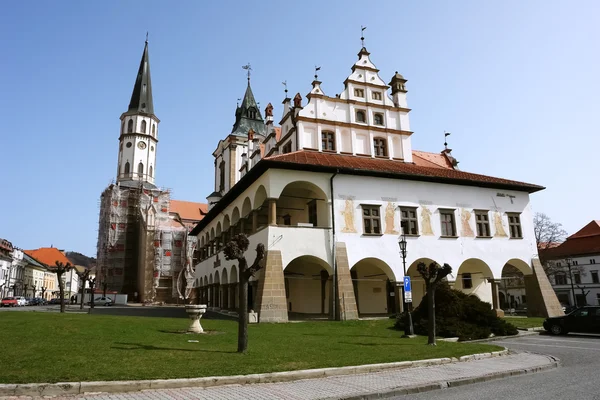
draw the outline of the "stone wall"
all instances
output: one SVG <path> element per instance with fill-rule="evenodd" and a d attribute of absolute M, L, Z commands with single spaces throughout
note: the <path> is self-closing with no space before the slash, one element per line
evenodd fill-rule
<path fill-rule="evenodd" d="M 342 242 L 338 242 L 336 245 L 335 261 L 337 265 L 337 287 L 336 310 L 336 320 L 354 320 L 358 319 L 358 314 L 352 281 L 351 279 L 347 253 L 346 244 Z"/>
<path fill-rule="evenodd" d="M 258 284 L 258 289 L 256 301 L 256 309 L 259 315 L 259 322 L 288 322 L 287 305 L 286 300 L 285 285 L 281 252 L 278 250 L 268 250 L 264 261 L 265 265 L 262 271 L 262 276 Z"/>

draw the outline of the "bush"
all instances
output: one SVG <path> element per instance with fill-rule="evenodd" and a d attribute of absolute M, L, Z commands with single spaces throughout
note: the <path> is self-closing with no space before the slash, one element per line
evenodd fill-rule
<path fill-rule="evenodd" d="M 477 296 L 465 294 L 459 291 L 451 289 L 448 284 L 441 284 L 437 289 L 435 294 L 436 318 L 436 336 L 443 337 L 458 337 L 460 341 L 488 338 L 492 334 L 499 336 L 517 335 L 517 327 L 497 317 L 495 311 L 491 309 L 491 305 L 480 300 Z M 414 330 L 417 335 L 428 335 L 428 299 L 427 294 L 416 309 L 412 312 Z M 406 313 L 398 315 L 394 328 L 404 331 L 405 325 Z"/>

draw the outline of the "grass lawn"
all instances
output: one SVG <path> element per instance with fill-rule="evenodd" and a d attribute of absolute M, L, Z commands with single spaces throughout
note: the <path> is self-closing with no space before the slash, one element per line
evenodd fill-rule
<path fill-rule="evenodd" d="M 518 328 L 531 328 L 542 327 L 545 318 L 539 317 L 529 317 L 525 318 L 521 317 L 517 317 L 505 316 L 504 319 Z"/>
<path fill-rule="evenodd" d="M 426 338 L 401 339 L 402 332 L 392 330 L 393 320 L 334 322 L 314 322 L 249 325 L 249 351 L 245 356 L 237 353 L 237 323 L 232 321 L 202 320 L 203 327 L 212 334 L 192 335 L 173 333 L 187 328 L 188 319 L 111 316 L 25 312 L 1 312 L 0 317 L 0 383 L 15 383 L 108 380 L 178 378 L 244 374 L 400 361 L 444 357 L 457 357 L 468 354 L 501 350 L 495 345 L 439 342 L 437 347 L 425 346 Z"/>

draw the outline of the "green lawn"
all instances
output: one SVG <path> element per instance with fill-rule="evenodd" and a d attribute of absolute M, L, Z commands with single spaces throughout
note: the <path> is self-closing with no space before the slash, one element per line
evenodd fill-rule
<path fill-rule="evenodd" d="M 531 328 L 542 327 L 545 318 L 539 317 L 529 317 L 525 318 L 521 317 L 517 317 L 505 316 L 504 319 L 518 328 Z"/>
<path fill-rule="evenodd" d="M 1 312 L 0 317 L 0 383 L 57 382 L 61 381 L 177 378 L 243 374 L 400 361 L 444 357 L 456 357 L 468 354 L 501 350 L 494 345 L 439 342 L 437 347 L 425 346 L 426 338 L 402 339 L 401 332 L 390 329 L 394 320 L 336 322 L 314 322 L 249 325 L 249 352 L 245 355 L 237 354 L 237 323 L 232 321 L 202 320 L 202 326 L 212 334 L 194 335 L 172 333 L 187 328 L 188 319 L 110 316 L 24 312 Z"/>

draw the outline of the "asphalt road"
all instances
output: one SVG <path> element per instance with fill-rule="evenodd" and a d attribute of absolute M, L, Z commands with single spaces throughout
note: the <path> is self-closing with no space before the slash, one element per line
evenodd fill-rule
<path fill-rule="evenodd" d="M 515 351 L 526 351 L 551 355 L 559 358 L 562 364 L 559 368 L 539 373 L 514 377 L 413 395 L 396 397 L 395 399 L 423 400 L 428 399 L 461 400 L 474 400 L 497 399 L 507 400 L 522 399 L 567 400 L 571 399 L 584 400 L 600 400 L 600 336 L 569 335 L 556 337 L 547 335 L 531 336 L 493 342 Z"/>

